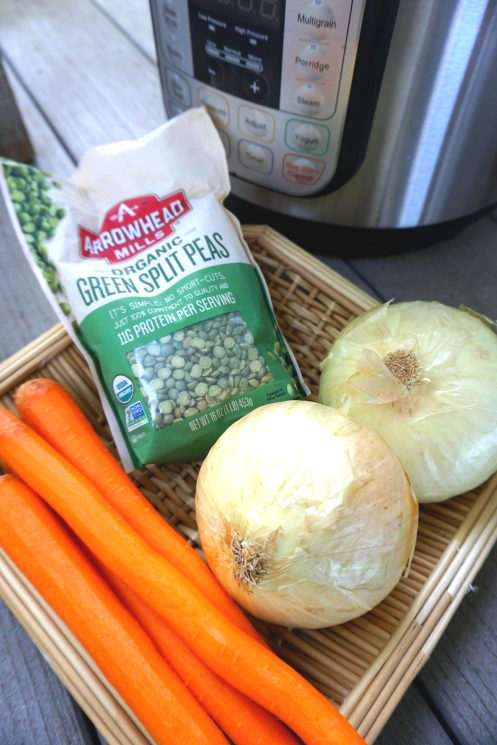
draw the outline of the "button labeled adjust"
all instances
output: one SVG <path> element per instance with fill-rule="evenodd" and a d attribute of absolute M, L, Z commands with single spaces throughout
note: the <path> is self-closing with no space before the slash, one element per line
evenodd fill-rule
<path fill-rule="evenodd" d="M 275 126 L 274 117 L 268 112 L 245 105 L 240 105 L 238 112 L 238 123 L 240 131 L 244 134 L 250 137 L 254 137 L 265 142 L 271 142 L 274 137 L 274 132 Z"/>
<path fill-rule="evenodd" d="M 272 152 L 269 148 L 244 140 L 240 140 L 238 146 L 238 156 L 241 164 L 247 168 L 265 174 L 271 173 L 273 166 L 273 156 Z"/>

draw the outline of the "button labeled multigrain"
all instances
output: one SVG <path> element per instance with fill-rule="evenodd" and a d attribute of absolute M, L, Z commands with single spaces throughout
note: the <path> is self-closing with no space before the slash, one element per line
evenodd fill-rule
<path fill-rule="evenodd" d="M 311 43 L 302 49 L 299 53 L 295 55 L 295 63 L 297 75 L 304 77 L 310 80 L 317 80 L 322 78 L 330 69 L 330 65 L 326 57 L 326 53 L 323 47 L 316 43 Z"/>
<path fill-rule="evenodd" d="M 241 164 L 250 169 L 255 170 L 261 173 L 267 174 L 271 173 L 273 166 L 273 158 L 272 151 L 267 147 L 250 142 L 246 140 L 240 140 L 238 147 L 238 156 Z"/>
<path fill-rule="evenodd" d="M 324 103 L 324 97 L 320 90 L 312 83 L 307 83 L 297 89 L 295 96 L 295 102 L 297 110 L 309 116 L 316 116 L 320 114 Z"/>
<path fill-rule="evenodd" d="M 205 88 L 200 88 L 198 94 L 198 104 L 205 106 L 216 126 L 221 126 L 226 127 L 229 123 L 229 105 L 227 99 L 223 96 L 213 92 Z"/>
<path fill-rule="evenodd" d="M 325 0 L 312 0 L 303 10 L 297 14 L 297 24 L 300 31 L 317 39 L 326 39 L 336 27 L 336 21 L 332 10 Z"/>
<path fill-rule="evenodd" d="M 325 162 L 321 160 L 313 158 L 309 158 L 296 155 L 286 155 L 283 161 L 282 171 L 284 178 L 290 182 L 306 186 L 314 185 L 320 178 L 324 170 Z"/>
<path fill-rule="evenodd" d="M 285 133 L 285 142 L 289 148 L 299 151 L 312 152 L 318 155 L 324 155 L 328 149 L 330 137 L 330 132 L 328 128 L 322 125 L 307 122 L 296 119 L 292 119 L 287 122 Z"/>
<path fill-rule="evenodd" d="M 238 111 L 238 123 L 240 131 L 244 134 L 256 138 L 265 142 L 273 141 L 275 125 L 274 118 L 270 113 L 245 105 L 241 105 Z"/>

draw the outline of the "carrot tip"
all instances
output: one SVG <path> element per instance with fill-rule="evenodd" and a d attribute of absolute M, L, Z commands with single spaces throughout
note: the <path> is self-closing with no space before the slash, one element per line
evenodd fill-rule
<path fill-rule="evenodd" d="M 16 406 L 23 401 L 25 397 L 30 397 L 34 395 L 39 395 L 44 393 L 50 389 L 56 387 L 61 387 L 56 381 L 46 378 L 36 378 L 27 381 L 17 388 L 15 392 L 14 399 Z"/>

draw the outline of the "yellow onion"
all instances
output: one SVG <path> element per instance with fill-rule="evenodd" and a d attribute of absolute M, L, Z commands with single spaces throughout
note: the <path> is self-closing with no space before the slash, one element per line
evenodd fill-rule
<path fill-rule="evenodd" d="M 435 302 L 387 303 L 361 316 L 344 329 L 333 345 L 322 365 L 319 400 L 364 423 L 378 432 L 395 453 L 408 473 L 416 495 L 420 502 L 441 501 L 476 487 L 488 478 L 497 468 L 497 336 L 482 319 L 474 314 Z"/>
<path fill-rule="evenodd" d="M 418 509 L 408 478 L 396 457 L 375 432 L 327 407 L 308 401 L 290 401 L 261 406 L 228 428 L 211 449 L 200 470 L 196 495 L 196 508 L 201 544 L 211 569 L 231 596 L 254 616 L 285 626 L 316 628 L 344 622 L 369 611 L 393 589 L 409 561 L 415 543 Z"/>

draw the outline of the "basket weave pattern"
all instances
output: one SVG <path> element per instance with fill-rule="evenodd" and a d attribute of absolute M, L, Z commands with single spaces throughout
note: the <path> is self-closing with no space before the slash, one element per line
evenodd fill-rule
<path fill-rule="evenodd" d="M 475 550 L 476 525 L 481 533 L 491 516 L 496 522 L 495 487 L 493 483 L 487 487 L 452 499 L 444 503 L 421 506 L 416 548 L 409 571 L 387 598 L 369 613 L 346 624 L 322 630 L 291 630 L 256 622 L 276 652 L 305 676 L 321 691 L 338 705 L 369 742 L 373 741 L 409 683 L 428 657 L 430 640 L 438 638 L 453 611 L 450 607 L 473 568 L 465 563 L 465 552 Z M 319 365 L 336 337 L 349 321 L 376 304 L 372 299 L 269 229 L 256 226 L 245 230 L 245 235 L 268 284 L 278 322 L 295 355 L 305 379 L 315 398 L 319 379 Z M 17 355 L 0 369 L 0 393 L 4 404 L 13 408 L 12 396 L 15 386 L 28 377 L 43 375 L 57 379 L 70 390 L 103 439 L 112 447 L 110 435 L 86 362 L 60 329 L 47 347 L 41 341 L 23 356 Z M 135 471 L 132 476 L 144 494 L 170 523 L 195 546 L 200 549 L 195 519 L 195 486 L 199 463 L 151 465 Z M 461 575 L 459 565 L 467 572 L 451 594 L 447 589 Z M 485 538 L 484 549 L 487 553 L 495 539 L 495 531 Z M 460 564 L 452 570 L 456 555 Z"/>

